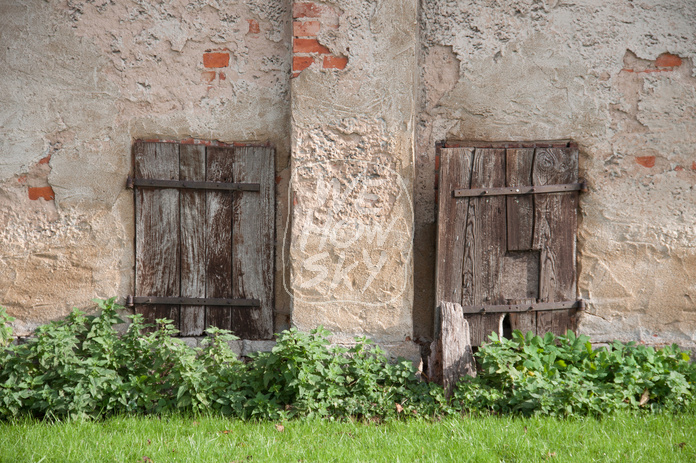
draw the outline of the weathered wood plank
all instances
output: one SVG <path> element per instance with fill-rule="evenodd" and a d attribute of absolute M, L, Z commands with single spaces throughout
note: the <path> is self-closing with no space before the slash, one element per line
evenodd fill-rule
<path fill-rule="evenodd" d="M 472 285 L 471 274 L 465 276 L 463 284 L 462 269 L 464 250 L 464 234 L 467 221 L 466 216 L 470 199 L 464 198 L 458 199 L 452 198 L 452 191 L 456 188 L 469 188 L 474 149 L 458 148 L 440 150 L 440 167 L 438 213 L 437 259 L 436 272 L 436 307 L 445 302 L 462 302 L 462 286 Z"/>
<path fill-rule="evenodd" d="M 533 198 L 530 194 L 525 196 L 507 196 L 507 250 L 512 251 L 526 251 L 532 249 L 533 222 L 534 216 Z M 507 149 L 506 154 L 506 186 L 511 187 L 532 185 L 531 173 L 534 154 L 534 149 Z"/>
<path fill-rule="evenodd" d="M 233 195 L 238 193 L 228 192 L 206 191 L 206 223 L 205 232 L 206 254 L 206 296 L 211 298 L 232 297 L 232 217 Z M 206 181 L 234 182 L 233 174 L 234 148 L 214 147 L 207 147 Z M 206 306 L 205 327 L 213 326 L 223 329 L 231 329 L 231 308 L 225 307 Z"/>
<path fill-rule="evenodd" d="M 575 257 L 576 251 L 577 207 L 578 197 L 577 193 L 535 195 L 535 209 L 533 246 L 541 251 L 540 264 L 539 299 L 543 302 L 552 301 L 572 300 L 576 299 L 576 264 Z M 576 148 L 536 149 L 532 175 L 534 186 L 577 182 L 578 174 L 578 157 Z M 542 334 L 549 331 L 562 335 L 567 329 L 575 329 L 575 309 L 568 311 L 541 312 L 537 314 L 537 333 Z"/>
<path fill-rule="evenodd" d="M 261 192 L 236 192 L 233 201 L 233 230 L 232 253 L 234 257 L 232 269 L 232 295 L 236 298 L 260 299 L 261 308 L 231 308 L 231 326 L 235 334 L 244 339 L 270 339 L 273 334 L 273 287 L 274 265 L 275 220 L 274 179 L 274 149 L 267 147 L 245 147 L 235 149 L 233 169 L 233 176 L 236 182 L 259 183 L 261 187 Z"/>
<path fill-rule="evenodd" d="M 181 210 L 181 297 L 205 297 L 206 279 L 206 266 L 205 262 L 206 254 L 205 241 L 206 199 L 204 191 L 180 190 Z M 205 181 L 206 176 L 205 146 L 188 144 L 180 146 L 180 169 L 179 180 Z M 205 327 L 205 307 L 183 305 L 180 311 L 180 330 L 182 336 L 197 336 L 202 335 Z"/>
<path fill-rule="evenodd" d="M 476 377 L 476 370 L 470 338 L 468 322 L 463 316 L 461 304 L 443 301 L 437 309 L 439 313 L 438 318 L 440 322 L 435 339 L 431 344 L 431 353 L 428 360 L 428 379 L 444 386 L 447 395 L 450 395 L 453 388 L 461 377 L 465 375 Z"/>
<path fill-rule="evenodd" d="M 467 215 L 463 271 L 463 281 L 466 281 L 469 275 L 473 275 L 473 285 L 468 289 L 463 283 L 462 296 L 462 305 L 487 304 L 501 304 L 505 302 L 502 289 L 502 261 L 507 248 L 506 239 L 506 202 L 503 196 L 490 196 L 489 197 L 471 198 Z M 501 187 L 505 186 L 505 149 L 475 149 L 471 179 L 471 188 Z M 472 345 L 480 345 L 487 340 L 489 333 L 498 331 L 500 317 L 496 315 L 469 315 L 465 317 L 470 325 Z"/>
<path fill-rule="evenodd" d="M 512 252 L 505 256 L 503 278 L 504 295 L 509 303 L 530 303 L 535 302 L 538 296 L 539 252 Z M 534 211 L 534 204 L 533 196 L 507 196 L 507 251 L 530 251 L 532 247 Z M 506 184 L 510 187 L 533 185 L 531 175 L 534 156 L 534 148 L 525 149 L 507 149 L 506 154 Z M 526 334 L 529 330 L 536 334 L 536 313 L 513 313 L 508 315 L 511 330 L 519 330 Z"/>
<path fill-rule="evenodd" d="M 154 296 L 163 297 L 179 295 L 180 288 L 179 201 L 179 194 L 177 190 L 169 189 L 136 189 L 136 271 L 135 294 L 141 296 Z M 133 148 L 134 162 L 134 175 L 139 178 L 145 178 L 175 180 L 179 178 L 179 146 L 175 144 L 161 143 L 136 143 Z M 173 320 L 177 327 L 179 323 L 179 307 L 174 305 L 144 305 L 136 307 L 136 313 L 141 313 L 147 323 L 154 323 L 156 319 L 165 318 Z"/>

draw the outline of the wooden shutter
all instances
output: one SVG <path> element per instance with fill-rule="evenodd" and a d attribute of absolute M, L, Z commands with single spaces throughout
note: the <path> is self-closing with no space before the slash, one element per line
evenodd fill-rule
<path fill-rule="evenodd" d="M 508 316 L 512 328 L 539 333 L 551 332 L 562 334 L 568 329 L 575 329 L 575 311 L 581 305 L 576 299 L 576 240 L 578 192 L 582 187 L 578 182 L 578 152 L 576 147 L 563 145 L 533 146 L 513 148 L 490 145 L 476 146 L 443 147 L 439 149 L 440 161 L 436 289 L 437 306 L 446 301 L 460 303 L 470 327 L 472 345 L 480 345 L 491 332 L 499 332 L 503 317 Z"/>
<path fill-rule="evenodd" d="M 274 180 L 274 150 L 269 147 L 224 147 L 169 143 L 136 142 L 133 149 L 136 222 L 136 255 L 135 308 L 151 323 L 159 317 L 173 320 L 183 336 L 201 335 L 206 327 L 213 326 L 230 330 L 243 339 L 269 339 L 273 332 L 273 291 L 275 223 Z"/>

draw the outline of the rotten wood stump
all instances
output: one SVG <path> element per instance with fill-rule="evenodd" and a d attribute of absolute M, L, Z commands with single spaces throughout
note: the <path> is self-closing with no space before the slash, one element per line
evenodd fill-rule
<path fill-rule="evenodd" d="M 438 309 L 438 322 L 436 338 L 431 344 L 431 351 L 428 364 L 428 376 L 430 380 L 443 385 L 448 396 L 459 379 L 465 375 L 476 377 L 476 370 L 471 343 L 468 321 L 464 318 L 462 307 L 459 303 L 442 302 Z"/>

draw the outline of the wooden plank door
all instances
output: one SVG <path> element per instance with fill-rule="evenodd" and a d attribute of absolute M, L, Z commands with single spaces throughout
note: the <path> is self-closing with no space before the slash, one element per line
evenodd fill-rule
<path fill-rule="evenodd" d="M 471 345 L 483 344 L 491 332 L 500 332 L 506 316 L 512 328 L 541 334 L 550 331 L 560 334 L 575 327 L 575 309 L 540 311 L 484 313 L 485 307 L 499 308 L 505 305 L 528 305 L 574 301 L 576 297 L 576 277 L 575 244 L 578 196 L 577 191 L 533 194 L 515 194 L 516 188 L 577 183 L 578 170 L 577 147 L 485 147 L 463 146 L 440 149 L 440 164 L 436 285 L 436 304 L 455 302 L 462 305 L 471 330 Z M 477 196 L 454 197 L 453 191 L 459 189 L 477 189 Z"/>
<path fill-rule="evenodd" d="M 187 144 L 138 142 L 134 146 L 134 174 L 137 179 L 178 180 L 177 186 L 136 188 L 136 296 L 143 296 L 215 299 L 255 300 L 258 306 L 229 306 L 210 304 L 155 305 L 151 304 L 136 305 L 136 311 L 143 314 L 147 322 L 152 323 L 158 318 L 171 318 L 183 336 L 201 336 L 207 327 L 213 326 L 230 330 L 243 339 L 271 339 L 273 332 L 273 293 L 275 217 L 274 149 L 264 146 L 246 147 L 208 146 Z M 259 191 L 237 190 L 222 190 L 206 187 L 190 188 L 190 182 L 204 182 L 258 184 Z"/>

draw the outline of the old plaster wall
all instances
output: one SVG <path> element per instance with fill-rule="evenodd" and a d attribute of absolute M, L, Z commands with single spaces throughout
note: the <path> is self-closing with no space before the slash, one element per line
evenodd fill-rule
<path fill-rule="evenodd" d="M 644 2 L 584 0 L 579 2 L 518 0 L 507 2 L 423 0 L 420 18 L 422 33 L 420 63 L 421 79 L 416 141 L 415 333 L 426 336 L 430 333 L 436 194 L 434 182 L 436 142 L 444 140 L 523 140 L 571 138 L 579 143 L 581 175 L 589 181 L 590 191 L 582 196 L 578 243 L 580 296 L 588 300 L 590 306 L 580 322 L 580 330 L 591 335 L 595 341 L 619 339 L 658 344 L 670 342 L 696 347 L 696 114 L 696 82 L 694 64 L 696 53 L 696 3 L 674 0 Z"/>
<path fill-rule="evenodd" d="M 367 335 L 393 350 L 401 349 L 404 356 L 418 356 L 416 346 L 410 342 L 412 334 L 412 250 L 413 127 L 417 66 L 416 59 L 418 27 L 416 2 L 396 0 L 374 1 L 343 1 L 294 3 L 294 76 L 292 83 L 292 136 L 293 172 L 291 180 L 292 222 L 284 253 L 291 263 L 291 271 L 284 282 L 293 294 L 293 324 L 303 330 L 322 324 L 336 334 L 335 341 L 348 340 L 355 335 Z"/>
<path fill-rule="evenodd" d="M 696 347 L 696 77 L 696 4 L 680 0 L 604 1 L 340 0 L 321 2 L 254 0 L 172 0 L 164 2 L 88 0 L 0 1 L 0 196 L 0 301 L 17 319 L 18 334 L 26 334 L 37 324 L 65 315 L 72 306 L 86 307 L 92 297 L 123 296 L 133 290 L 133 193 L 124 189 L 133 139 L 216 140 L 223 142 L 269 142 L 277 148 L 278 218 L 276 330 L 291 323 L 304 330 L 321 324 L 335 332 L 339 343 L 361 333 L 412 357 L 411 337 L 430 338 L 432 329 L 436 188 L 436 142 L 444 140 L 523 140 L 572 138 L 580 144 L 580 170 L 591 190 L 582 197 L 579 236 L 579 295 L 590 302 L 579 327 L 599 342 L 616 338 Z"/>
<path fill-rule="evenodd" d="M 38 1 L 0 1 L 0 80 L 3 84 L 0 100 L 0 301 L 16 319 L 16 335 L 26 334 L 38 324 L 67 314 L 71 307 L 88 307 L 93 297 L 124 296 L 132 292 L 133 268 L 133 193 L 125 188 L 125 180 L 131 168 L 131 143 L 136 139 L 196 139 L 226 142 L 270 142 L 277 150 L 277 181 L 287 183 L 289 158 L 289 129 L 290 15 L 289 2 L 264 1 L 185 1 L 149 2 L 136 0 L 112 1 Z M 276 302 L 281 315 L 277 323 L 280 328 L 288 324 L 289 298 L 280 290 Z M 284 225 L 287 203 L 280 194 L 278 208 L 278 227 Z"/>

